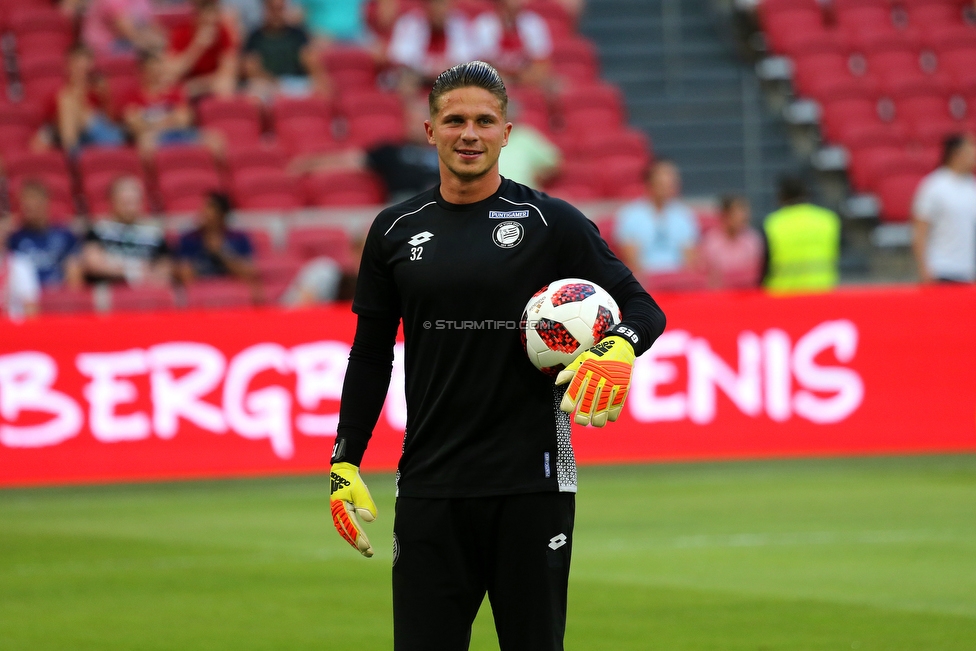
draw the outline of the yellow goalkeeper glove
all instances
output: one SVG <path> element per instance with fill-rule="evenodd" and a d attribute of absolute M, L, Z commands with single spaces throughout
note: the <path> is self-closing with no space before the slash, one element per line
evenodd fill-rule
<path fill-rule="evenodd" d="M 632 344 L 623 337 L 610 335 L 606 337 L 594 346 L 581 354 L 568 366 L 558 374 L 555 385 L 570 382 L 560 404 L 561 410 L 568 413 L 576 411 L 575 422 L 582 425 L 604 426 L 608 421 L 617 421 L 629 389 L 635 354 Z"/>
<path fill-rule="evenodd" d="M 335 527 L 342 537 L 367 558 L 374 554 L 370 544 L 362 529 L 360 518 L 366 522 L 374 521 L 377 514 L 376 506 L 368 490 L 359 473 L 359 468 L 351 463 L 339 462 L 332 465 L 330 474 L 331 482 L 331 510 Z"/>

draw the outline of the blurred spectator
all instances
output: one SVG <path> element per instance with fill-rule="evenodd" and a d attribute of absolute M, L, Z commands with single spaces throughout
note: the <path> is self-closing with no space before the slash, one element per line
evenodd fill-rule
<path fill-rule="evenodd" d="M 229 229 L 227 223 L 231 205 L 228 195 L 218 192 L 210 192 L 201 210 L 198 228 L 182 235 L 179 239 L 176 255 L 177 259 L 177 277 L 183 285 L 187 285 L 200 278 L 233 277 L 249 283 L 256 282 L 256 272 L 253 262 L 253 247 L 246 233 Z"/>
<path fill-rule="evenodd" d="M 91 226 L 82 249 L 82 264 L 85 278 L 89 283 L 106 282 L 126 282 L 132 286 L 147 284 L 165 285 L 172 281 L 172 265 L 163 230 L 154 224 L 143 221 L 144 191 L 141 181 L 137 177 L 123 176 L 115 180 L 109 191 L 112 213 L 109 219 L 99 220 Z"/>
<path fill-rule="evenodd" d="M 355 293 L 356 282 L 365 239 L 364 234 L 350 240 L 349 260 L 345 268 L 335 260 L 327 256 L 313 258 L 303 266 L 281 298 L 282 304 L 291 307 L 300 307 L 342 300 L 352 300 Z"/>
<path fill-rule="evenodd" d="M 423 10 L 412 10 L 399 17 L 394 25 L 388 49 L 388 56 L 392 64 L 400 66 L 401 78 L 401 92 L 412 95 L 417 89 L 431 84 L 439 73 L 452 66 L 471 59 L 475 49 L 471 39 L 469 24 L 463 13 L 455 9 L 452 0 L 426 0 Z"/>
<path fill-rule="evenodd" d="M 973 282 L 976 278 L 976 180 L 973 175 L 976 164 L 976 143 L 971 135 L 954 135 L 944 141 L 942 165 L 922 180 L 915 194 L 913 209 L 915 230 L 913 246 L 921 282 Z"/>
<path fill-rule="evenodd" d="M 95 52 L 101 55 L 117 54 L 138 51 L 144 52 L 157 50 L 165 46 L 165 35 L 155 20 L 151 0 L 90 0 L 83 14 L 82 33 L 82 41 Z"/>
<path fill-rule="evenodd" d="M 519 123 L 512 128 L 507 144 L 502 150 L 499 160 L 499 172 L 504 177 L 536 189 L 540 188 L 558 172 L 561 162 L 561 153 L 558 147 L 541 132 L 529 124 Z M 509 103 L 509 121 L 516 121 L 517 115 L 514 105 Z"/>
<path fill-rule="evenodd" d="M 715 287 L 759 287 L 764 259 L 764 244 L 761 236 L 750 224 L 750 209 L 748 201 L 743 196 L 727 195 L 720 200 L 720 222 L 718 226 L 705 232 L 700 247 L 701 261 L 708 273 L 711 285 Z"/>
<path fill-rule="evenodd" d="M 315 38 L 328 42 L 338 42 L 364 45 L 367 38 L 365 19 L 365 0 L 294 0 L 295 4 L 304 12 L 304 24 Z"/>
<path fill-rule="evenodd" d="M 808 203 L 806 186 L 800 178 L 787 177 L 781 180 L 779 188 L 779 200 L 782 207 L 765 218 L 764 229 L 767 245 L 767 261 L 764 277 L 764 285 L 771 291 L 782 293 L 821 291 L 831 290 L 837 283 L 841 225 L 840 219 L 833 211 Z"/>
<path fill-rule="evenodd" d="M 79 257 L 79 242 L 75 235 L 65 227 L 51 225 L 49 221 L 48 202 L 48 191 L 42 181 L 28 180 L 22 185 L 20 193 L 20 216 L 21 228 L 11 234 L 7 240 L 7 248 L 11 253 L 22 255 L 30 260 L 42 285 L 51 286 L 65 285 L 74 288 L 79 288 L 83 282 Z"/>
<path fill-rule="evenodd" d="M 314 92 L 327 96 L 331 94 L 330 84 L 316 48 L 311 45 L 309 37 L 304 28 L 286 23 L 286 0 L 265 0 L 265 19 L 262 26 L 250 34 L 244 47 L 243 69 L 250 91 L 267 103 L 276 95 L 303 96 Z"/>
<path fill-rule="evenodd" d="M 185 94 L 181 88 L 168 82 L 166 78 L 164 61 L 159 53 L 144 54 L 140 65 L 141 71 L 140 86 L 123 104 L 123 114 L 126 125 L 144 160 L 150 161 L 157 148 L 171 145 L 193 143 L 202 141 L 218 158 L 222 151 L 222 140 L 218 134 L 199 130 L 193 126 L 193 114 Z"/>
<path fill-rule="evenodd" d="M 124 144 L 125 138 L 123 130 L 110 119 L 111 109 L 108 86 L 104 78 L 95 71 L 92 52 L 86 46 L 76 45 L 69 53 L 67 59 L 68 74 L 66 83 L 57 93 L 57 131 L 60 144 L 65 151 L 74 154 L 81 147 L 90 145 L 107 146 L 118 146 Z"/>
<path fill-rule="evenodd" d="M 288 168 L 292 174 L 327 171 L 371 170 L 382 178 L 388 194 L 388 200 L 394 202 L 404 200 L 439 184 L 439 163 L 436 149 L 429 144 L 423 122 L 429 117 L 427 100 L 417 97 L 405 103 L 405 132 L 408 140 L 403 143 L 382 143 L 365 151 L 358 148 L 294 158 Z"/>
<path fill-rule="evenodd" d="M 232 33 L 222 21 L 217 0 L 192 0 L 195 14 L 191 23 L 174 28 L 170 35 L 168 60 L 167 65 L 171 81 L 183 82 L 187 93 L 191 98 L 209 94 L 230 95 L 235 91 L 238 63 L 237 53 Z"/>
<path fill-rule="evenodd" d="M 685 204 L 678 200 L 680 192 L 680 174 L 674 163 L 666 160 L 659 160 L 650 167 L 646 176 L 647 196 L 624 205 L 617 212 L 613 238 L 620 251 L 623 261 L 635 272 L 672 272 L 694 263 L 694 251 L 699 235 L 699 229 L 695 215 Z"/>
<path fill-rule="evenodd" d="M 548 25 L 544 19 L 535 12 L 525 8 L 526 0 L 499 0 L 497 12 L 483 12 L 473 22 L 473 36 L 480 57 L 494 65 L 503 75 L 508 84 L 546 86 L 550 80 L 550 57 L 552 53 L 552 39 Z"/>
<path fill-rule="evenodd" d="M 40 294 L 40 284 L 38 280 L 37 273 L 29 258 L 21 254 L 5 252 L 0 248 L 0 310 L 4 311 L 11 320 L 17 321 L 36 315 Z"/>

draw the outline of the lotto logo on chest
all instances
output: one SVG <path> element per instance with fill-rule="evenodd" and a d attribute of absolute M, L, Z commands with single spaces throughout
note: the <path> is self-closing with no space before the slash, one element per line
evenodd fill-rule
<path fill-rule="evenodd" d="M 519 245 L 524 236 L 524 227 L 519 222 L 511 221 L 506 221 L 498 224 L 494 229 L 492 233 L 492 241 L 499 247 L 505 249 L 509 249 Z"/>

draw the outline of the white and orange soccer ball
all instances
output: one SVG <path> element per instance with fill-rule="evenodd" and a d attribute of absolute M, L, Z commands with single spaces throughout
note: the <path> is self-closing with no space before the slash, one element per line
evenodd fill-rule
<path fill-rule="evenodd" d="M 621 321 L 621 313 L 613 298 L 599 285 L 583 279 L 568 278 L 553 282 L 539 290 L 529 301 L 522 316 L 521 329 L 522 342 L 529 359 L 534 366 L 553 378 L 578 355 L 600 341 L 609 329 Z"/>

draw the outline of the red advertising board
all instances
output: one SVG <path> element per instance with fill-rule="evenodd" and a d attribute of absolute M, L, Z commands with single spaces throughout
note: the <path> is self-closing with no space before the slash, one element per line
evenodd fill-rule
<path fill-rule="evenodd" d="M 666 295 L 658 298 L 668 317 L 668 331 L 635 365 L 632 389 L 620 420 L 604 429 L 575 427 L 573 441 L 580 463 L 814 455 L 976 451 L 976 290 L 966 287 L 848 289 L 828 295 L 776 298 L 759 293 Z M 46 317 L 22 324 L 0 323 L 0 486 L 326 471 L 337 422 L 338 401 L 355 319 L 346 305 L 297 311 L 258 310 L 59 317 Z M 391 389 L 364 463 L 365 470 L 391 469 L 397 464 L 405 421 L 401 356 L 398 349 Z"/>

